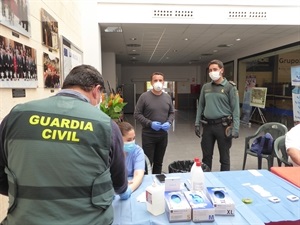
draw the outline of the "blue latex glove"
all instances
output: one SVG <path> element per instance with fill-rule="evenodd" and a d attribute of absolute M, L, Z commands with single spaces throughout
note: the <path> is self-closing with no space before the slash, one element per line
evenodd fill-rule
<path fill-rule="evenodd" d="M 128 186 L 127 190 L 123 193 L 119 195 L 121 200 L 127 200 L 129 197 L 130 199 L 130 197 L 132 193 L 132 191 L 130 187 Z"/>
<path fill-rule="evenodd" d="M 156 131 L 160 130 L 162 127 L 161 128 L 161 123 L 157 121 L 153 121 L 151 124 L 151 128 Z"/>
<path fill-rule="evenodd" d="M 166 122 L 162 124 L 161 129 L 165 130 L 163 131 L 168 131 L 171 125 L 169 122 Z"/>

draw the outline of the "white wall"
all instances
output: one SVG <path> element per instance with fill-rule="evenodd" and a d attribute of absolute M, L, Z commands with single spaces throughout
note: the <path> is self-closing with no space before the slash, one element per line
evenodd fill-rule
<path fill-rule="evenodd" d="M 55 57 L 60 58 L 60 51 L 54 52 L 56 51 L 49 52 L 48 48 L 42 45 L 41 22 L 41 8 L 47 11 L 58 23 L 59 35 L 62 35 L 71 41 L 82 50 L 81 20 L 81 8 L 79 5 L 78 1 L 45 0 L 41 1 L 33 0 L 29 0 L 29 19 L 31 26 L 31 38 L 21 35 L 17 38 L 12 35 L 12 30 L 0 24 L 0 30 L 1 36 L 3 36 L 14 41 L 21 43 L 35 49 L 37 56 L 38 88 L 26 89 L 26 98 L 12 98 L 12 89 L 0 88 L 0 120 L 2 120 L 6 114 L 10 111 L 12 107 L 19 103 L 26 102 L 30 100 L 42 98 L 53 95 L 58 92 L 58 89 L 45 89 L 44 87 L 43 72 L 43 54 L 44 52 Z M 54 90 L 54 92 L 50 91 Z"/>
<path fill-rule="evenodd" d="M 199 76 L 199 66 L 154 66 L 156 67 L 150 66 L 123 66 L 122 69 L 122 78 L 121 83 L 124 84 L 136 83 L 136 93 L 139 94 L 144 92 L 144 85 L 145 81 L 151 81 L 150 77 L 153 72 L 160 72 L 164 73 L 166 81 L 178 81 L 178 93 L 190 93 L 190 84 L 195 84 L 197 79 Z M 187 89 L 183 87 L 188 87 Z"/>
<path fill-rule="evenodd" d="M 115 90 L 116 90 L 117 83 L 116 66 L 116 60 L 115 53 L 111 52 L 104 52 L 106 53 L 102 53 L 102 73 L 105 83 L 105 87 L 108 88 L 107 80 L 109 83 L 111 88 Z M 108 91 L 110 90 L 105 90 Z"/>

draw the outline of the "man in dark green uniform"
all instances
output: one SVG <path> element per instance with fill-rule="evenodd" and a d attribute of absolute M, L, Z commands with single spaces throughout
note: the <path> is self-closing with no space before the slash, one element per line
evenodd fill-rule
<path fill-rule="evenodd" d="M 68 224 L 77 225 L 89 225 L 112 224 L 113 220 L 113 213 L 112 204 L 114 194 L 121 194 L 126 192 L 128 184 L 123 149 L 123 139 L 117 124 L 113 121 L 96 106 L 100 103 L 101 93 L 104 87 L 104 82 L 102 76 L 93 66 L 81 65 L 72 69 L 63 84 L 62 90 L 54 96 L 45 99 L 33 101 L 23 104 L 16 105 L 0 124 L 0 194 L 9 196 L 9 207 L 7 216 L 1 224 L 17 225 L 21 224 L 40 225 Z"/>
<path fill-rule="evenodd" d="M 209 75 L 212 81 L 203 85 L 200 95 L 195 124 L 195 132 L 199 139 L 201 135 L 200 126 L 200 122 L 202 123 L 203 131 L 201 145 L 203 156 L 203 161 L 211 170 L 212 166 L 213 153 L 215 142 L 217 141 L 220 157 L 220 162 L 221 164 L 220 171 L 230 171 L 230 150 L 232 143 L 232 138 L 237 138 L 239 135 L 240 114 L 239 109 L 239 101 L 238 92 L 235 84 L 223 77 L 224 69 L 223 63 L 218 60 L 212 60 L 208 65 Z"/>

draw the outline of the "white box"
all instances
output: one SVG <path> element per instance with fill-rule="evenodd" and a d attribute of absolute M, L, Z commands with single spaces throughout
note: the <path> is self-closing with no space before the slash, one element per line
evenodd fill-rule
<path fill-rule="evenodd" d="M 168 177 L 168 175 L 165 179 L 165 190 L 166 192 L 175 191 L 180 191 L 181 178 L 179 177 Z"/>
<path fill-rule="evenodd" d="M 214 221 L 215 213 L 215 209 L 213 205 L 209 199 L 207 198 L 206 194 L 201 191 L 184 191 L 184 194 L 191 207 L 192 211 L 192 221 L 195 222 L 212 222 Z"/>
<path fill-rule="evenodd" d="M 183 192 L 179 191 L 176 191 L 172 192 L 165 192 L 166 210 L 166 214 L 168 218 L 169 222 L 192 221 L 191 220 L 191 208 L 184 195 Z"/>
<path fill-rule="evenodd" d="M 211 201 L 215 208 L 215 215 L 226 215 L 233 216 L 235 212 L 235 205 L 232 199 L 229 195 L 225 187 L 207 187 L 207 195 Z"/>

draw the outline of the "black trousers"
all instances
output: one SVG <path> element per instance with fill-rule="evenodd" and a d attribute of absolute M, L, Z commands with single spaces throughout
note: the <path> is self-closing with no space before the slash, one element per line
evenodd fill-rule
<path fill-rule="evenodd" d="M 230 169 L 230 149 L 232 145 L 232 138 L 230 137 L 226 137 L 225 135 L 225 131 L 226 127 L 225 127 L 220 123 L 218 124 L 203 124 L 203 132 L 202 136 L 201 145 L 203 156 L 202 162 L 203 161 L 211 170 L 212 168 L 212 162 L 215 142 L 217 141 L 219 152 L 220 157 L 219 162 L 221 163 L 220 170 L 221 171 L 229 171 Z"/>
<path fill-rule="evenodd" d="M 162 135 L 158 137 L 154 137 L 148 134 L 142 133 L 142 147 L 145 153 L 149 159 L 150 163 L 152 166 L 152 173 L 155 174 L 161 174 L 162 170 L 162 166 L 164 157 L 168 142 L 168 134 Z"/>

